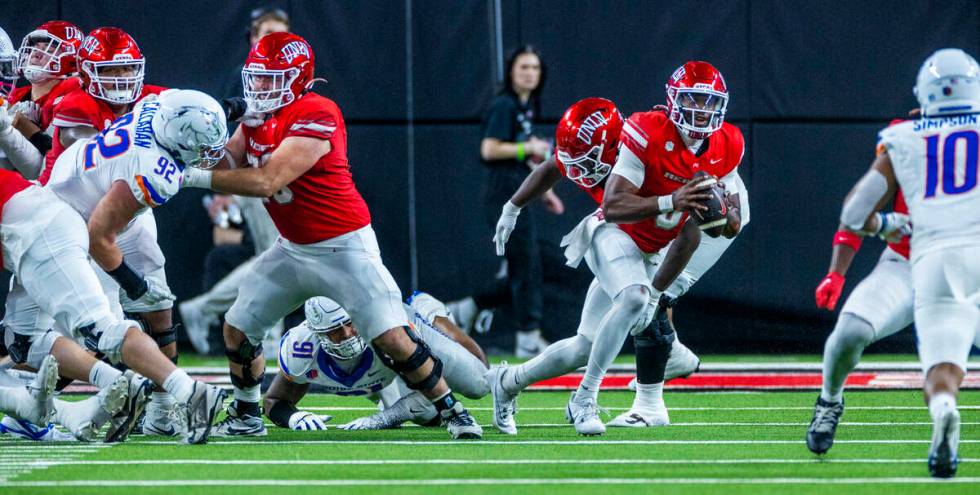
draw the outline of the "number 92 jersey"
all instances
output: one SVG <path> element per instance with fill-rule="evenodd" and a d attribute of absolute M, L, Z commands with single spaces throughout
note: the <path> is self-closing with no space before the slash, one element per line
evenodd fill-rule
<path fill-rule="evenodd" d="M 911 251 L 913 263 L 924 254 L 939 249 L 959 246 L 980 244 L 980 191 L 978 187 L 978 157 L 980 145 L 980 114 L 975 113 L 922 119 L 891 125 L 879 133 L 880 143 L 887 151 L 905 198 L 912 221 Z"/>
<path fill-rule="evenodd" d="M 162 205 L 178 192 L 183 169 L 168 151 L 159 146 L 155 140 L 151 124 L 153 116 L 159 108 L 159 102 L 154 101 L 138 103 L 133 112 L 122 116 L 103 131 L 92 138 L 77 141 L 58 158 L 53 168 L 51 178 L 46 186 L 76 210 L 87 220 L 98 203 L 115 181 L 125 181 L 137 200 L 145 209 Z"/>

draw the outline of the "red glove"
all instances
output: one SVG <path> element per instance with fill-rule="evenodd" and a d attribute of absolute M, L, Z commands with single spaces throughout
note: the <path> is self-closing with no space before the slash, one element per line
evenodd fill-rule
<path fill-rule="evenodd" d="M 840 297 L 843 287 L 845 281 L 845 277 L 835 272 L 829 272 L 822 280 L 816 289 L 815 294 L 816 303 L 817 307 L 833 311 Z"/>

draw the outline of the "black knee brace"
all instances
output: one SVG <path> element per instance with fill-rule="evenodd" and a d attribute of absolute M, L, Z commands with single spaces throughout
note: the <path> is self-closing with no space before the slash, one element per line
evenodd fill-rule
<path fill-rule="evenodd" d="M 255 386 L 262 384 L 262 377 L 256 378 L 252 376 L 252 361 L 262 354 L 262 347 L 253 345 L 246 339 L 237 350 L 226 348 L 225 353 L 230 362 L 241 365 L 242 369 L 242 377 L 238 377 L 234 373 L 230 373 L 230 378 L 234 387 L 241 389 Z"/>
<path fill-rule="evenodd" d="M 96 325 L 94 323 L 88 325 L 82 326 L 77 329 L 78 333 L 83 337 L 83 344 L 86 349 L 95 353 L 99 353 L 98 344 L 101 337 L 101 332 L 96 333 Z"/>
<path fill-rule="evenodd" d="M 383 364 L 398 373 L 410 389 L 422 391 L 429 390 L 435 387 L 442 376 L 443 364 L 431 351 L 425 342 L 406 326 L 402 328 L 417 347 L 409 358 L 402 362 L 396 362 L 381 350 L 375 346 L 376 353 L 382 360 Z M 433 367 L 428 376 L 417 382 L 411 381 L 407 375 L 423 366 L 430 358 L 433 362 Z"/>
<path fill-rule="evenodd" d="M 177 341 L 177 331 L 181 324 L 176 324 L 165 330 L 161 331 L 151 331 L 149 335 L 161 349 Z M 175 353 L 175 355 L 169 358 L 176 366 L 178 362 L 179 355 Z"/>
<path fill-rule="evenodd" d="M 14 337 L 12 344 L 6 350 L 13 362 L 18 364 L 22 364 L 26 363 L 32 343 L 32 338 L 31 336 L 13 333 Z"/>

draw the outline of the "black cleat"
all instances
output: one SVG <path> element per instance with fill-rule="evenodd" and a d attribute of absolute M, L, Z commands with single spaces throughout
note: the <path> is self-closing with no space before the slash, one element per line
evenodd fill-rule
<path fill-rule="evenodd" d="M 452 408 L 441 411 L 440 415 L 443 424 L 447 429 L 453 439 L 474 440 L 482 439 L 482 428 L 462 405 L 457 401 Z"/>
<path fill-rule="evenodd" d="M 818 397 L 814 409 L 813 418 L 807 432 L 806 441 L 808 449 L 815 454 L 823 454 L 830 450 L 833 444 L 836 430 L 844 411 L 844 402 L 834 403 L 828 402 Z"/>

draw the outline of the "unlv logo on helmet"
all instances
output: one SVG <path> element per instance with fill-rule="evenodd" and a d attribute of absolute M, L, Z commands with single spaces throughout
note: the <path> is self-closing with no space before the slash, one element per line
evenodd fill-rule
<path fill-rule="evenodd" d="M 592 143 L 593 136 L 596 130 L 610 121 L 603 115 L 601 111 L 596 111 L 587 117 L 582 123 L 577 135 L 578 139 L 585 143 Z"/>
<path fill-rule="evenodd" d="M 99 46 L 99 42 L 98 39 L 92 36 L 87 36 L 84 40 L 81 46 L 82 50 L 88 51 L 90 52 L 98 50 Z"/>
<path fill-rule="evenodd" d="M 65 31 L 66 39 L 73 40 L 82 40 L 84 37 L 83 33 L 78 29 L 73 26 L 66 26 Z"/>
<path fill-rule="evenodd" d="M 302 55 L 303 56 L 309 57 L 310 55 L 307 45 L 305 43 L 298 41 L 292 41 L 284 46 L 281 51 L 281 55 L 286 59 L 287 63 L 292 63 L 295 58 Z"/>

